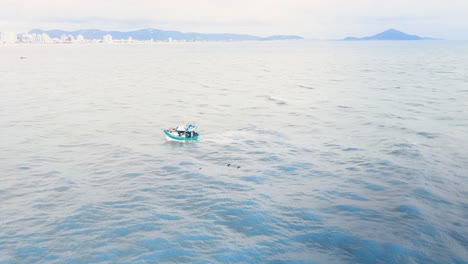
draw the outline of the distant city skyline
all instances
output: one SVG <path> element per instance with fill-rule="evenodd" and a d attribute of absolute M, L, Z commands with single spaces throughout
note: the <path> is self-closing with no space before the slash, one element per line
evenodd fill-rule
<path fill-rule="evenodd" d="M 73 30 L 97 28 L 107 30 L 132 30 L 144 28 L 153 28 L 186 32 L 250 34 L 262 36 L 292 34 L 311 39 L 339 39 L 350 35 L 359 36 L 371 35 L 389 28 L 393 28 L 419 35 L 448 39 L 468 39 L 468 0 L 429 0 L 422 2 L 418 0 L 396 0 L 392 1 L 374 0 L 358 0 L 354 1 L 334 0 L 293 0 L 289 1 L 275 0 L 249 0 L 229 1 L 225 0 L 171 1 L 148 0 L 136 1 L 125 0 L 107 1 L 73 0 L 64 1 L 48 0 L 2 0 L 0 4 L 0 32 L 12 32 L 23 33 L 35 28 Z"/>
<path fill-rule="evenodd" d="M 155 29 L 142 29 L 134 31 L 129 31 L 125 32 L 119 31 L 105 31 L 96 29 L 88 30 L 71 31 L 55 30 L 46 31 L 38 29 L 34 29 L 27 33 L 17 34 L 13 32 L 0 32 L 0 44 L 46 44 L 69 43 L 127 43 L 160 42 L 173 42 L 226 41 L 260 41 L 283 40 L 298 40 L 303 38 L 299 36 L 289 35 L 279 35 L 264 37 L 242 34 L 215 34 L 193 33 L 184 33 L 176 31 L 166 31 Z"/>

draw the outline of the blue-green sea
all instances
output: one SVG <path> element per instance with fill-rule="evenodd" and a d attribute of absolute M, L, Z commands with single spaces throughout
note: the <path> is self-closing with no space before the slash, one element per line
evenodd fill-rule
<path fill-rule="evenodd" d="M 0 45 L 0 263 L 346 263 L 468 263 L 468 42 L 452 41 L 339 42 L 302 41 L 123 44 L 98 44 Z M 162 130 L 188 121 L 196 122 L 200 135 L 200 142 L 166 142 Z"/>

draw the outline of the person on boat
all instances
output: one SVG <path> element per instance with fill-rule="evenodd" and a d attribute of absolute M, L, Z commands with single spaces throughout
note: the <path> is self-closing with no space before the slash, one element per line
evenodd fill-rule
<path fill-rule="evenodd" d="M 185 135 L 183 134 L 187 131 L 186 130 L 185 126 L 181 125 L 180 125 L 178 126 L 177 126 L 176 130 L 179 136 Z"/>

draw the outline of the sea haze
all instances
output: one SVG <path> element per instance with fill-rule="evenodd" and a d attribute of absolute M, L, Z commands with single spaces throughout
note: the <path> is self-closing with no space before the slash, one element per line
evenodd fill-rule
<path fill-rule="evenodd" d="M 468 46 L 466 42 L 432 41 L 408 42 L 331 42 L 286 41 L 266 42 L 61 45 L 18 45 L 0 46 L 0 263 L 468 263 Z M 190 120 L 197 121 L 201 136 L 201 141 L 184 144 L 166 142 L 161 129 Z"/>

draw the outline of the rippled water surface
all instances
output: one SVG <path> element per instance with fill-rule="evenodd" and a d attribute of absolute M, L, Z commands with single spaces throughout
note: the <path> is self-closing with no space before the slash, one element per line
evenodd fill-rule
<path fill-rule="evenodd" d="M 318 42 L 289 42 L 195 43 L 129 45 L 110 44 L 78 45 L 17 45 L 0 47 L 0 263 L 468 263 L 468 42 Z M 201 142 L 185 144 L 166 142 L 160 129 L 194 119 L 200 128 Z"/>

